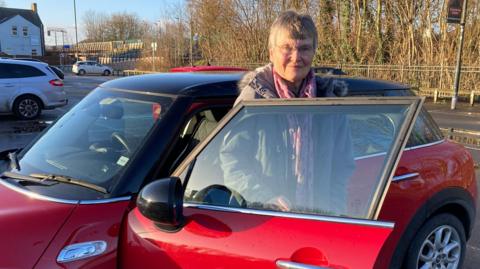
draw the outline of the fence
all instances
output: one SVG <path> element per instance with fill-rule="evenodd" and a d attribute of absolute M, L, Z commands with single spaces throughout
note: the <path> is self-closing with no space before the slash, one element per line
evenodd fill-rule
<path fill-rule="evenodd" d="M 372 65 L 350 64 L 323 64 L 320 66 L 340 68 L 350 76 L 355 76 L 386 80 L 398 82 L 410 85 L 414 89 L 416 89 L 418 94 L 424 96 L 431 97 L 436 101 L 441 98 L 450 98 L 453 94 L 453 87 L 455 66 L 423 66 L 393 65 Z M 471 104 L 479 99 L 480 91 L 480 66 L 463 66 L 461 69 L 461 78 L 459 88 L 459 97 L 470 101 Z M 265 63 L 253 63 L 215 62 L 214 65 L 230 65 L 244 67 L 250 69 L 263 65 Z"/>

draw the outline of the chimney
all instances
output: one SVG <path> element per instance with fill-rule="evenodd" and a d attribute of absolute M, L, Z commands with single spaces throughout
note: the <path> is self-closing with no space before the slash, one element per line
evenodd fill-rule
<path fill-rule="evenodd" d="M 37 3 L 32 3 L 31 6 L 31 10 L 35 13 L 37 13 L 38 9 L 37 11 Z"/>

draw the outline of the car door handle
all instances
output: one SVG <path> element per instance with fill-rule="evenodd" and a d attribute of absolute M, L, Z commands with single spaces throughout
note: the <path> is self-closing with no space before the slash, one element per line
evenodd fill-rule
<path fill-rule="evenodd" d="M 418 174 L 420 173 L 414 172 L 412 173 L 407 173 L 402 175 L 396 176 L 393 177 L 392 182 L 396 182 L 409 179 L 414 178 L 420 175 Z"/>
<path fill-rule="evenodd" d="M 322 267 L 311 265 L 310 265 L 299 263 L 289 261 L 281 260 L 277 260 L 276 263 L 277 268 L 282 269 L 330 269 L 326 267 Z"/>
<path fill-rule="evenodd" d="M 10 87 L 14 87 L 14 84 L 3 84 L 3 86 L 9 88 Z"/>

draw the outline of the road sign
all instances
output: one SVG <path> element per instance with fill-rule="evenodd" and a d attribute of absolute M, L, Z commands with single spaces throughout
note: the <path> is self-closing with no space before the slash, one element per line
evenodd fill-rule
<path fill-rule="evenodd" d="M 447 22 L 450 23 L 460 23 L 461 21 L 462 12 L 463 2 L 462 0 L 450 0 L 448 1 L 447 12 Z"/>

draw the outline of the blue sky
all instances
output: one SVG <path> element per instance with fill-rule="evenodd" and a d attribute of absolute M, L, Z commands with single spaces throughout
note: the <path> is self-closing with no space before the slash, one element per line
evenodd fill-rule
<path fill-rule="evenodd" d="M 160 20 L 174 12 L 178 12 L 179 8 L 182 4 L 184 0 L 76 0 L 77 20 L 79 40 L 83 38 L 82 23 L 82 19 L 85 13 L 90 10 L 107 14 L 126 11 L 130 13 L 136 13 L 141 19 L 153 22 Z M 33 2 L 37 3 L 39 14 L 46 30 L 49 27 L 60 27 L 66 29 L 68 36 L 66 36 L 66 43 L 75 42 L 75 26 L 73 0 L 4 0 L 7 7 L 11 8 L 30 9 Z M 54 44 L 54 37 L 46 37 L 46 44 Z M 62 35 L 58 34 L 57 39 L 60 45 Z"/>

